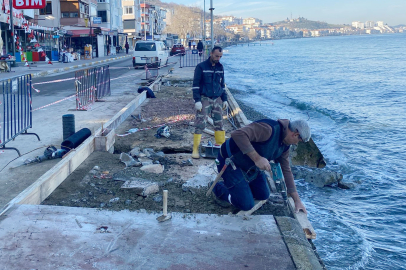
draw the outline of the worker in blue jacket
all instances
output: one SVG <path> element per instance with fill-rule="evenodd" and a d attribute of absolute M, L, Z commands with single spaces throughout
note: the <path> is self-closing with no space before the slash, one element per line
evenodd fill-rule
<path fill-rule="evenodd" d="M 208 117 L 209 115 L 213 119 L 213 123 L 215 131 L 215 143 L 220 146 L 225 140 L 225 132 L 223 129 L 223 119 L 222 110 L 226 110 L 228 106 L 227 95 L 225 91 L 224 72 L 223 65 L 219 62 L 223 54 L 221 47 L 215 46 L 212 50 L 208 59 L 196 66 L 194 74 L 193 87 L 193 98 L 195 102 L 196 115 L 192 158 L 199 158 L 199 147 L 203 130 L 205 129 Z"/>

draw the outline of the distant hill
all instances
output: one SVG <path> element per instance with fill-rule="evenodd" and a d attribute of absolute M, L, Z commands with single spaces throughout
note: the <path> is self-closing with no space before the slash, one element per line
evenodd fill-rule
<path fill-rule="evenodd" d="M 329 24 L 325 22 L 307 20 L 307 19 L 301 17 L 299 18 L 293 19 L 292 21 L 287 19 L 287 20 L 272 23 L 272 25 L 276 25 L 291 28 L 307 29 L 309 30 L 324 29 L 341 28 L 345 25 L 341 25 Z"/>

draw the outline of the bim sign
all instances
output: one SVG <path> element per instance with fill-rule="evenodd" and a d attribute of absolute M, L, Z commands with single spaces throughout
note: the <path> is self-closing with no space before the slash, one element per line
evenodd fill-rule
<path fill-rule="evenodd" d="M 16 9 L 41 9 L 45 8 L 46 4 L 46 0 L 13 0 L 13 7 Z"/>

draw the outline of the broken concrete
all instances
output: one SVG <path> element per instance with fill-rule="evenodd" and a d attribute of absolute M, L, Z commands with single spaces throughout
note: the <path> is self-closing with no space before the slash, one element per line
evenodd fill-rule
<path fill-rule="evenodd" d="M 128 180 L 120 187 L 122 188 L 133 189 L 136 194 L 143 196 L 147 196 L 151 194 L 159 192 L 159 187 L 158 183 L 147 181 L 143 179 L 142 179 L 132 178 L 134 179 Z"/>
<path fill-rule="evenodd" d="M 153 164 L 149 165 L 145 165 L 140 168 L 140 170 L 147 172 L 158 174 L 163 173 L 164 169 L 164 167 L 160 164 Z"/>

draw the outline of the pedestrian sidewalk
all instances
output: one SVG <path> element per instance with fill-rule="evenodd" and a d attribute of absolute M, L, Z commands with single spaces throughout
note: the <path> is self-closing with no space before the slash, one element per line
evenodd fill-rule
<path fill-rule="evenodd" d="M 68 63 L 58 62 L 52 62 L 52 64 L 48 64 L 46 61 L 36 62 L 32 64 L 28 62 L 29 66 L 24 66 L 24 63 L 18 63 L 18 66 L 14 67 L 11 67 L 11 72 L 0 73 L 0 80 L 6 79 L 27 74 L 32 74 L 32 77 L 41 77 L 76 69 L 108 62 L 120 59 L 132 57 L 132 54 L 118 53 L 120 54 L 101 57 L 96 58 L 88 60 L 83 59 Z"/>

